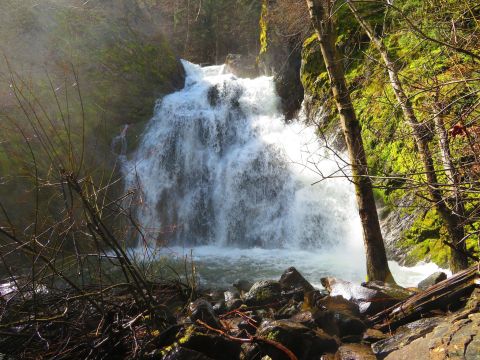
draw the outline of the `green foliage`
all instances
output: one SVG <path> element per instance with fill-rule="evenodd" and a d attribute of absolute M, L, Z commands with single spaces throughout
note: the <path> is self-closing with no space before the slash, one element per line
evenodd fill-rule
<path fill-rule="evenodd" d="M 362 125 L 362 133 L 372 175 L 386 178 L 376 182 L 375 194 L 388 208 L 406 214 L 419 214 L 418 209 L 426 209 L 424 216 L 417 216 L 412 226 L 403 233 L 399 243 L 408 254 L 407 263 L 413 264 L 421 260 L 431 260 L 442 266 L 446 265 L 450 249 L 443 244 L 445 233 L 437 213 L 429 208 L 433 205 L 422 199 L 427 194 L 421 186 L 425 181 L 413 138 L 399 108 L 385 69 L 378 54 L 359 29 L 353 16 L 341 9 L 337 17 L 338 47 L 345 56 L 346 79 L 350 88 L 354 107 Z M 401 77 L 414 105 L 418 119 L 433 128 L 432 119 L 435 84 L 479 76 L 475 65 L 468 57 L 451 51 L 433 42 L 423 40 L 410 29 L 399 13 L 389 9 L 388 14 L 363 9 L 363 14 L 379 33 L 383 30 L 385 43 L 401 69 Z M 451 31 L 452 22 L 456 25 L 457 37 L 465 31 L 465 39 L 473 23 L 468 4 L 445 0 L 440 6 L 433 1 L 402 0 L 394 3 L 429 36 L 441 39 L 444 34 Z M 303 43 L 303 61 L 301 78 L 306 91 L 318 105 L 333 109 L 329 95 L 328 78 L 322 59 L 316 37 L 313 35 Z M 442 86 L 439 95 L 442 104 L 449 104 L 444 115 L 447 129 L 465 116 L 465 109 L 469 108 L 478 115 L 479 111 L 474 102 L 479 100 L 480 81 Z M 467 152 L 465 139 L 452 140 L 452 156 L 458 160 Z M 472 193 L 466 192 L 467 206 L 470 214 L 478 204 L 478 198 Z M 473 235 L 467 241 L 467 246 L 474 251 L 478 251 L 478 235 Z M 431 146 L 438 166 L 441 162 L 435 137 L 431 134 L 433 140 Z M 335 116 L 323 124 L 326 131 L 336 123 Z M 407 208 L 397 209 L 399 204 L 405 205 L 405 198 L 412 199 Z M 478 221 L 467 227 L 467 231 L 475 231 Z M 462 45 L 474 47 L 475 38 L 470 37 L 470 42 Z M 438 178 L 445 180 L 444 174 L 440 173 Z M 472 120 L 476 118 L 472 114 L 468 114 Z"/>

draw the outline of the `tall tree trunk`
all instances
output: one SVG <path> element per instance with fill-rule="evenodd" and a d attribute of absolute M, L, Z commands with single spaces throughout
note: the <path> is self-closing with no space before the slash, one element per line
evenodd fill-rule
<path fill-rule="evenodd" d="M 335 28 L 330 11 L 332 4 L 331 0 L 306 0 L 312 22 L 319 40 L 322 54 L 329 76 L 332 93 L 338 110 L 343 131 L 347 146 L 352 169 L 353 181 L 355 185 L 358 207 L 363 229 L 363 235 L 366 252 L 368 280 L 376 280 L 394 282 L 389 269 L 375 202 L 371 180 L 368 172 L 366 156 L 361 135 L 361 128 L 354 110 L 346 83 L 342 61 L 339 57 L 335 46 L 336 40 Z"/>
<path fill-rule="evenodd" d="M 410 126 L 424 167 L 427 183 L 428 191 L 433 202 L 446 227 L 454 248 L 452 251 L 450 266 L 453 272 L 457 272 L 468 267 L 468 259 L 466 255 L 466 248 L 463 240 L 464 236 L 464 230 L 461 217 L 454 213 L 448 206 L 438 186 L 438 181 L 431 152 L 429 147 L 426 127 L 417 120 L 413 107 L 409 98 L 406 94 L 404 90 L 398 74 L 398 70 L 381 38 L 377 36 L 368 22 L 364 20 L 351 0 L 346 0 L 353 14 L 376 48 L 379 52 L 384 62 L 387 69 L 392 87 L 405 118 Z"/>

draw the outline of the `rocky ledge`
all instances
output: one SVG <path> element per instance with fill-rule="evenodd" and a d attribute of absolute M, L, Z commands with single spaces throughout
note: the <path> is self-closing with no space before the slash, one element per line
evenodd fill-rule
<path fill-rule="evenodd" d="M 196 359 L 291 360 L 323 359 L 328 360 L 383 359 L 480 359 L 480 302 L 479 273 L 477 268 L 472 268 L 449 279 L 438 273 L 421 283 L 418 288 L 405 289 L 395 285 L 372 282 L 359 285 L 333 278 L 325 278 L 321 280 L 325 290 L 317 290 L 294 268 L 288 268 L 279 280 L 266 280 L 252 284 L 244 280 L 236 281 L 231 288 L 224 291 L 206 291 L 201 297 L 191 303 L 186 311 L 178 315 L 177 324 L 158 336 L 158 343 L 162 348 L 150 354 L 150 358 L 170 360 Z"/>

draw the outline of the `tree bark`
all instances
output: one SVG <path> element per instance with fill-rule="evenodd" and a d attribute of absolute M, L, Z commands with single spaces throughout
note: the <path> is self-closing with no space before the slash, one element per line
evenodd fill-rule
<path fill-rule="evenodd" d="M 331 0 L 306 0 L 312 22 L 319 40 L 322 54 L 329 76 L 332 93 L 339 113 L 342 128 L 348 150 L 352 171 L 360 217 L 363 229 L 363 237 L 366 251 L 367 275 L 369 280 L 374 280 L 394 282 L 389 268 L 379 222 L 376 206 L 374 199 L 372 183 L 368 172 L 366 156 L 361 135 L 361 128 L 353 107 L 346 83 L 342 61 L 339 56 L 335 45 L 336 41 L 335 27 L 330 12 L 332 4 Z"/>
<path fill-rule="evenodd" d="M 461 222 L 461 217 L 454 213 L 448 206 L 438 186 L 438 180 L 432 155 L 429 147 L 426 127 L 417 120 L 411 101 L 404 90 L 398 74 L 398 70 L 381 38 L 377 36 L 368 22 L 364 20 L 351 0 L 346 0 L 353 14 L 380 54 L 388 71 L 390 82 L 405 118 L 411 128 L 424 168 L 428 189 L 431 199 L 444 223 L 455 249 L 452 253 L 450 264 L 451 270 L 455 273 L 468 267 L 468 259 L 466 255 L 466 247 L 463 240 L 464 236 L 464 229 Z"/>

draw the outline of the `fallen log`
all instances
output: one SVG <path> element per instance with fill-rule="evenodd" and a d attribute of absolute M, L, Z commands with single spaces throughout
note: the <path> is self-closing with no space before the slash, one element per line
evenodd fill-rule
<path fill-rule="evenodd" d="M 383 331 L 393 330 L 404 324 L 426 316 L 431 312 L 437 310 L 451 310 L 451 306 L 458 305 L 461 298 L 471 293 L 476 286 L 479 286 L 480 272 L 479 264 L 477 264 L 431 287 L 425 291 L 418 293 L 395 305 L 368 318 L 369 322 L 376 328 Z"/>

